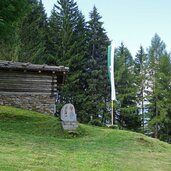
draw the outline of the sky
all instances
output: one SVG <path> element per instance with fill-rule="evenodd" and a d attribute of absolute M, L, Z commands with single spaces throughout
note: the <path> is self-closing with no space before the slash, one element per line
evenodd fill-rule
<path fill-rule="evenodd" d="M 156 32 L 165 43 L 167 47 L 167 51 L 170 52 L 171 50 L 171 0 L 75 0 L 77 3 L 79 9 L 85 17 L 87 22 L 89 19 L 89 14 L 92 10 L 94 5 L 95 5 L 99 13 L 102 17 L 101 21 L 104 22 L 103 26 L 105 29 L 109 38 L 109 39 L 113 41 L 116 47 L 120 46 L 121 42 L 128 48 L 133 56 L 133 58 L 139 49 L 141 44 L 145 50 L 150 46 L 152 38 Z M 57 4 L 57 0 L 42 0 L 45 8 L 48 15 L 49 16 L 54 5 Z"/>

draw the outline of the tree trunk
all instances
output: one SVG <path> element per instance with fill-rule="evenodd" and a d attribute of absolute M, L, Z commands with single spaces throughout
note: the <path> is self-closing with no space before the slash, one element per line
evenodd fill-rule
<path fill-rule="evenodd" d="M 143 129 L 143 134 L 145 131 L 145 126 L 144 122 L 145 118 L 144 113 L 144 100 L 142 100 L 142 107 L 141 105 L 142 109 L 142 119 L 143 119 L 142 123 Z"/>
<path fill-rule="evenodd" d="M 155 138 L 158 138 L 158 123 L 155 124 L 155 132 L 154 132 L 154 136 Z M 156 101 L 156 105 L 155 106 L 156 106 L 156 109 L 155 109 L 155 115 L 156 115 L 156 118 L 158 117 L 158 107 L 157 107 L 157 101 Z M 156 99 L 157 100 L 157 99 Z"/>

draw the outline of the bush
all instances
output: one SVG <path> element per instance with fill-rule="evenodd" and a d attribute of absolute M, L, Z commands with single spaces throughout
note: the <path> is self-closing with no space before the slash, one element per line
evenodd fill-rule
<path fill-rule="evenodd" d="M 95 119 L 93 120 L 92 120 L 88 123 L 95 126 L 100 126 L 101 128 L 102 124 L 100 120 L 101 119 Z"/>
<path fill-rule="evenodd" d="M 117 125 L 110 125 L 109 128 L 114 129 L 119 129 L 119 126 Z"/>

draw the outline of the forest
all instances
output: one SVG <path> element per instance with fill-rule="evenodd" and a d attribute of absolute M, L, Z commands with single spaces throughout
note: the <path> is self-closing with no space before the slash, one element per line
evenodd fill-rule
<path fill-rule="evenodd" d="M 59 88 L 57 109 L 59 115 L 62 105 L 71 102 L 75 107 L 79 122 L 92 124 L 98 126 L 103 126 L 110 124 L 111 112 L 110 85 L 108 76 L 107 61 L 107 49 L 111 42 L 103 25 L 103 19 L 95 6 L 90 11 L 89 16 L 89 20 L 87 21 L 74 0 L 58 0 L 54 6 L 49 17 L 47 17 L 42 1 L 34 0 L 23 0 L 11 1 L 8 0 L 4 1 L 0 1 L 0 60 L 27 62 L 38 64 L 59 65 L 63 65 L 70 68 L 65 85 Z M 156 32 L 152 37 L 150 47 L 144 47 L 140 46 L 135 56 L 132 56 L 130 51 L 123 42 L 115 49 L 115 72 L 116 102 L 114 103 L 115 123 L 119 129 L 126 129 L 143 133 L 167 142 L 171 143 L 171 55 L 166 49 L 166 45 Z"/>

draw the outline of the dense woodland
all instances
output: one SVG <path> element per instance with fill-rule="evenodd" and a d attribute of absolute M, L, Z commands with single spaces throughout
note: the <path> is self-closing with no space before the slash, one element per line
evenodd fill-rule
<path fill-rule="evenodd" d="M 78 120 L 83 123 L 89 123 L 101 126 L 110 123 L 111 110 L 110 95 L 110 85 L 107 70 L 107 48 L 110 43 L 107 33 L 103 26 L 102 16 L 99 13 L 95 5 L 89 14 L 89 20 L 86 21 L 77 4 L 74 0 L 58 0 L 52 10 L 50 17 L 47 17 L 42 1 L 30 0 L 21 0 L 13 1 L 7 0 L 5 1 L 0 1 L 0 60 L 8 60 L 53 65 L 64 65 L 70 68 L 67 79 L 66 84 L 60 88 L 59 93 L 57 98 L 58 102 L 57 107 L 59 113 L 62 104 L 70 102 L 74 104 L 78 116 Z M 166 51 L 166 45 L 156 33 L 152 38 L 150 47 L 144 47 L 140 46 L 135 57 L 131 55 L 129 50 L 123 42 L 115 51 L 115 74 L 116 94 L 117 100 L 114 104 L 115 114 L 115 123 L 121 129 L 127 129 L 143 133 L 171 143 L 171 54 Z"/>

